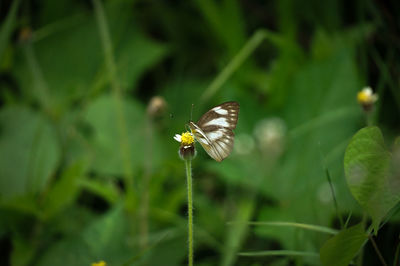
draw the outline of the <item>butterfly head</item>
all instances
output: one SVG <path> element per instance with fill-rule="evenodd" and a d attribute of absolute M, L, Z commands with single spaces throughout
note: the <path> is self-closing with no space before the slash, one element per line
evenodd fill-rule
<path fill-rule="evenodd" d="M 192 120 L 189 120 L 189 122 L 185 124 L 185 127 L 186 131 L 191 132 L 192 130 L 191 131 L 191 126 L 190 126 L 192 122 L 193 124 Z"/>

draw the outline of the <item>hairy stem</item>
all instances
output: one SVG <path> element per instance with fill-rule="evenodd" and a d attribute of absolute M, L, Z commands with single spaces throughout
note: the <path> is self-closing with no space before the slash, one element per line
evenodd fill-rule
<path fill-rule="evenodd" d="M 188 258 L 188 265 L 191 266 L 193 265 L 193 207 L 192 186 L 192 175 L 191 164 L 191 160 L 189 159 L 190 160 L 185 160 L 186 171 L 187 181 L 187 185 L 188 205 L 188 253 L 189 251 Z"/>

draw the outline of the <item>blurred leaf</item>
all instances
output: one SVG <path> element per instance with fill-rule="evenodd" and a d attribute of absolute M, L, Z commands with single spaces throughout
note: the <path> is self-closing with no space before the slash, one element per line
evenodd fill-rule
<path fill-rule="evenodd" d="M 360 130 L 355 134 L 347 147 L 344 159 L 344 165 L 347 182 L 351 192 L 358 202 L 372 218 L 372 225 L 376 234 L 380 223 L 384 217 L 396 204 L 400 199 L 400 184 L 399 180 L 395 180 L 391 177 L 392 173 L 390 167 L 392 156 L 386 149 L 381 131 L 376 127 L 367 127 Z"/>
<path fill-rule="evenodd" d="M 320 255 L 321 261 L 323 265 L 332 266 L 347 266 L 351 261 L 360 249 L 367 237 L 364 231 L 362 224 L 358 224 L 358 225 L 345 229 L 340 232 L 335 236 L 329 239 L 322 247 L 320 251 Z"/>
<path fill-rule="evenodd" d="M 167 51 L 166 47 L 148 38 L 133 27 L 130 27 L 124 35 L 116 52 L 116 60 L 121 87 L 125 89 L 135 89 L 139 79 L 144 72 L 157 63 L 166 55 Z"/>
<path fill-rule="evenodd" d="M 232 185 L 243 186 L 254 187 L 255 181 L 255 176 L 250 174 L 248 178 L 242 178 L 249 173 L 249 170 L 251 170 L 251 166 L 255 166 L 255 164 L 251 164 L 251 162 L 249 162 L 251 165 L 250 167 L 241 161 L 232 159 L 224 161 L 224 167 L 222 167 L 218 164 L 216 164 L 212 161 L 207 161 L 206 167 L 209 171 L 217 173 L 226 183 Z M 203 151 L 198 152 L 203 154 Z"/>
<path fill-rule="evenodd" d="M 116 203 L 119 198 L 119 191 L 116 185 L 114 184 L 109 180 L 102 181 L 104 180 L 88 179 L 84 179 L 78 180 L 78 183 L 82 188 L 87 190 L 101 197 L 107 201 L 112 204 Z"/>
<path fill-rule="evenodd" d="M 296 244 L 296 240 L 295 233 L 298 229 L 291 227 L 288 228 L 284 227 L 278 228 L 280 227 L 274 227 L 258 226 L 253 229 L 257 235 L 274 239 L 278 240 L 284 249 L 295 249 L 299 247 Z M 259 217 L 257 217 L 257 221 L 262 222 L 266 221 L 270 222 L 285 221 L 290 221 L 294 219 L 290 212 L 286 211 L 282 211 L 282 208 L 273 207 L 269 207 L 265 206 L 260 211 Z M 304 248 L 304 242 L 301 247 Z"/>
<path fill-rule="evenodd" d="M 55 31 L 50 31 L 48 35 L 43 34 L 44 30 L 39 29 L 42 36 L 40 40 L 33 43 L 34 52 L 50 92 L 52 100 L 60 111 L 65 111 L 69 105 L 86 98 L 92 94 L 97 94 L 108 87 L 109 79 L 103 64 L 104 59 L 97 26 L 92 14 L 83 16 L 71 14 L 70 21 L 64 22 L 69 18 L 64 18 L 58 23 L 64 25 Z M 136 28 L 132 27 L 129 3 L 120 4 L 110 3 L 105 7 L 109 22 L 109 26 L 114 48 L 118 72 L 122 87 L 131 89 L 135 87 L 137 81 L 143 73 L 162 58 L 165 54 L 166 50 L 164 46 L 148 38 Z M 14 71 L 20 85 L 26 94 L 35 97 L 31 91 L 32 77 L 25 58 L 19 58 Z"/>
<path fill-rule="evenodd" d="M 33 246 L 31 242 L 26 239 L 22 239 L 18 237 L 13 237 L 12 242 L 13 250 L 12 248 L 11 259 L 11 265 L 15 266 L 24 265 L 29 265 L 30 262 L 34 256 L 37 251 L 37 247 Z"/>
<path fill-rule="evenodd" d="M 40 207 L 40 206 L 36 200 L 36 199 L 37 198 L 30 194 L 27 194 L 23 196 L 18 196 L 11 198 L 2 200 L 0 206 L 5 209 L 12 210 L 26 214 L 34 215 L 35 216 L 39 217 L 42 215 L 42 211 Z"/>
<path fill-rule="evenodd" d="M 42 255 L 37 264 L 37 265 L 42 266 L 62 266 L 67 265 L 86 266 L 92 263 L 97 261 L 95 257 L 91 256 L 89 247 L 86 243 L 80 240 L 82 238 L 78 237 L 72 238 L 53 243 L 50 248 L 45 251 Z"/>
<path fill-rule="evenodd" d="M 131 159 L 130 163 L 133 168 L 137 167 L 143 164 L 143 154 L 145 147 L 145 131 L 144 120 L 145 116 L 144 109 L 138 102 L 127 99 L 121 101 L 126 125 L 126 129 L 128 136 L 128 143 L 121 143 L 121 138 L 119 124 L 120 117 L 117 116 L 116 107 L 116 102 L 111 96 L 103 95 L 90 103 L 86 111 L 85 118 L 94 131 L 94 135 L 90 141 L 93 145 L 95 155 L 92 167 L 99 174 L 123 176 L 124 172 L 124 167 L 121 149 L 121 144 L 129 148 Z"/>
<path fill-rule="evenodd" d="M 345 49 L 339 49 L 329 57 L 319 61 L 313 60 L 301 67 L 296 74 L 288 94 L 281 117 L 285 121 L 288 132 L 285 142 L 285 154 L 273 172 L 266 170 L 264 179 L 263 192 L 270 197 L 280 199 L 280 203 L 287 207 L 296 222 L 307 223 L 313 223 L 317 220 L 319 225 L 328 225 L 331 216 L 334 212 L 331 195 L 323 190 L 327 183 L 321 161 L 325 161 L 332 177 L 332 181 L 341 210 L 351 208 L 355 205 L 347 189 L 343 175 L 342 161 L 346 143 L 356 128 L 356 123 L 362 117 L 355 98 L 359 83 L 357 76 L 357 70 L 352 49 L 349 47 Z M 340 205 L 342 201 L 347 202 L 346 206 Z M 312 210 L 319 209 L 318 213 Z"/>
<path fill-rule="evenodd" d="M 77 203 L 68 206 L 56 215 L 55 214 L 52 218 L 45 222 L 48 230 L 43 231 L 45 235 L 54 232 L 57 236 L 61 235 L 65 237 L 72 237 L 76 235 L 80 235 L 85 228 L 96 220 L 98 220 L 98 215 L 86 206 L 79 205 L 79 200 Z M 52 240 L 54 244 L 61 239 L 58 236 L 57 239 Z"/>
<path fill-rule="evenodd" d="M 127 240 L 126 235 L 127 231 L 127 218 L 124 214 L 123 209 L 120 205 L 116 205 L 116 207 L 98 220 L 88 227 L 82 235 L 83 241 L 89 246 L 90 254 L 96 258 L 104 260 L 110 264 L 117 263 L 116 261 L 122 262 L 131 256 L 127 247 Z"/>
<path fill-rule="evenodd" d="M 84 5 L 82 3 L 65 0 L 60 0 L 56 2 L 49 0 L 42 0 L 38 12 L 39 14 L 38 19 L 41 25 L 46 25 L 45 28 L 49 26 L 54 28 L 54 24 L 58 22 L 65 17 L 66 17 L 75 11 L 79 10 L 79 11 L 83 9 Z"/>
<path fill-rule="evenodd" d="M 128 245 L 126 218 L 120 203 L 115 208 L 96 220 L 85 229 L 84 231 L 77 235 L 68 237 L 54 244 L 48 249 L 40 260 L 38 265 L 52 265 L 56 266 L 69 265 L 89 265 L 93 262 L 104 260 L 110 265 L 120 265 L 130 257 L 132 250 Z"/>
<path fill-rule="evenodd" d="M 26 193 L 36 193 L 42 191 L 55 171 L 60 157 L 60 147 L 54 129 L 50 124 L 48 120 L 38 113 L 21 106 L 11 106 L 0 111 L 0 125 L 1 129 L 0 148 L 0 167 L 2 170 L 0 177 L 0 196 L 4 198 L 9 198 L 23 195 Z"/>
<path fill-rule="evenodd" d="M 78 179 L 82 177 L 87 167 L 87 163 L 84 161 L 78 161 L 66 168 L 60 178 L 51 188 L 46 197 L 44 204 L 44 215 L 48 218 L 59 212 L 68 205 L 72 203 L 75 199 L 79 191 Z"/>
<path fill-rule="evenodd" d="M 2 24 L 1 28 L 0 29 L 0 68 L 2 67 L 3 63 L 3 59 L 8 43 L 9 45 L 9 40 L 16 24 L 16 18 L 17 12 L 20 2 L 20 0 L 17 0 L 13 1 L 5 19 Z"/>
<path fill-rule="evenodd" d="M 91 16 L 85 16 L 81 21 L 74 19 L 68 27 L 60 29 L 37 41 L 32 43 L 33 54 L 42 73 L 50 94 L 54 106 L 62 110 L 67 107 L 69 103 L 87 96 L 88 89 L 97 72 L 102 61 L 102 55 L 95 25 Z M 32 93 L 31 86 L 34 80 L 34 76 L 32 76 L 30 67 L 28 63 L 28 58 L 17 57 L 14 73 L 24 94 L 33 98 L 37 97 Z M 77 21 L 81 23 L 73 23 Z"/>
<path fill-rule="evenodd" d="M 153 248 L 152 246 L 148 255 L 149 256 L 144 257 L 143 263 L 138 265 L 181 265 L 186 263 L 185 257 L 187 254 L 187 238 L 186 234 L 181 231 L 183 230 L 179 230 L 176 232 L 173 231 L 167 235 L 163 234 L 164 238 L 155 242 Z"/>
<path fill-rule="evenodd" d="M 232 265 L 236 262 L 238 253 L 249 230 L 247 224 L 243 223 L 239 223 L 237 224 L 233 224 L 228 228 L 225 241 L 225 247 L 222 259 L 221 265 L 227 266 Z M 237 205 L 237 210 L 233 219 L 235 221 L 242 221 L 246 222 L 250 220 L 253 215 L 255 208 L 255 195 L 247 197 L 249 198 L 243 200 Z"/>
<path fill-rule="evenodd" d="M 218 3 L 214 1 L 206 0 L 194 1 L 202 13 L 205 19 L 209 24 L 209 28 L 214 34 L 223 47 L 227 47 L 228 54 L 225 56 L 232 57 L 241 47 L 245 40 L 244 22 L 243 20 L 240 6 L 237 0 L 225 0 Z"/>
<path fill-rule="evenodd" d="M 397 149 L 400 149 L 400 137 L 397 137 L 394 142 L 395 147 L 395 151 Z"/>
<path fill-rule="evenodd" d="M 375 26 L 371 24 L 362 24 L 351 27 L 342 33 L 332 34 L 331 32 L 327 32 L 322 29 L 318 29 L 315 34 L 313 38 L 312 48 L 311 52 L 314 59 L 319 60 L 330 56 L 334 53 L 339 49 L 346 49 L 346 47 L 350 47 L 361 43 L 373 33 L 375 29 Z"/>

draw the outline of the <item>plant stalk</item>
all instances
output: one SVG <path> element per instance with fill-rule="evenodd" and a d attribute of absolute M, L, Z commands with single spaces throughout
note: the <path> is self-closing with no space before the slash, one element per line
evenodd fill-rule
<path fill-rule="evenodd" d="M 387 264 L 382 255 L 379 249 L 376 244 L 375 240 L 374 240 L 372 235 L 369 234 L 368 236 L 373 246 L 373 247 L 377 254 L 379 259 L 383 266 L 387 266 Z"/>
<path fill-rule="evenodd" d="M 274 43 L 282 43 L 283 41 L 278 35 L 265 29 L 261 29 L 256 31 L 250 39 L 246 43 L 237 54 L 224 68 L 206 89 L 203 94 L 201 98 L 204 101 L 206 101 L 212 97 L 221 87 L 245 61 L 264 40 L 269 40 Z"/>
<path fill-rule="evenodd" d="M 193 266 L 193 206 L 192 185 L 192 179 L 191 160 L 189 159 L 185 161 L 186 172 L 187 180 L 187 185 L 188 205 L 188 253 L 189 251 L 188 258 L 188 264 L 189 266 Z"/>
<path fill-rule="evenodd" d="M 105 64 L 109 78 L 113 97 L 115 104 L 116 122 L 120 139 L 120 144 L 121 156 L 123 161 L 125 184 L 126 182 L 126 205 L 131 211 L 133 207 L 134 194 L 135 195 L 133 187 L 133 172 L 131 162 L 130 146 L 126 121 L 123 106 L 123 94 L 117 75 L 117 69 L 113 52 L 111 37 L 109 33 L 109 29 L 104 9 L 101 0 L 92 0 L 95 15 L 105 59 Z"/>

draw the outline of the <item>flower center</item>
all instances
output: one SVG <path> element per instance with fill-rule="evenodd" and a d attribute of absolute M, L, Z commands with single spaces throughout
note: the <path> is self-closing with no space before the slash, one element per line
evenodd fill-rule
<path fill-rule="evenodd" d="M 182 145 L 183 145 L 187 146 L 192 144 L 194 142 L 194 138 L 192 134 L 189 132 L 186 132 L 182 133 L 181 137 L 181 141 Z"/>

